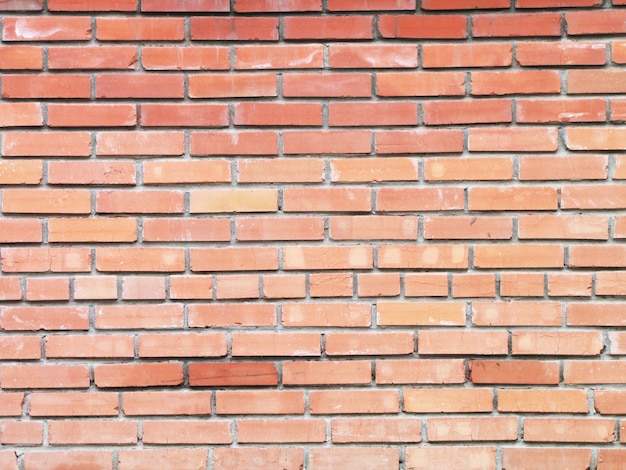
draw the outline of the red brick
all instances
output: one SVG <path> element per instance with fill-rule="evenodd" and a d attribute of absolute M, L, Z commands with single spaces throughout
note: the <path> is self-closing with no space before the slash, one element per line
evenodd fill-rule
<path fill-rule="evenodd" d="M 234 109 L 234 125 L 272 126 L 322 126 L 322 105 L 315 103 L 281 103 L 259 102 L 245 102 L 235 104 Z"/>
<path fill-rule="evenodd" d="M 210 415 L 212 408 L 211 402 L 212 396 L 212 392 L 197 391 L 138 391 L 136 392 L 126 392 L 122 394 L 123 410 L 126 415 L 133 416 L 168 415 Z"/>
<path fill-rule="evenodd" d="M 183 326 L 183 306 L 180 304 L 166 304 L 162 305 L 142 304 L 136 304 L 134 305 L 110 305 L 100 306 L 96 308 L 95 317 L 95 328 L 104 330 L 113 329 L 157 329 L 178 328 Z"/>
<path fill-rule="evenodd" d="M 595 411 L 601 414 L 622 414 L 625 407 L 625 396 L 623 390 L 594 390 L 594 403 Z"/>
<path fill-rule="evenodd" d="M 310 392 L 310 401 L 309 405 L 311 414 L 362 414 L 395 413 L 399 411 L 399 399 L 398 392 L 394 390 L 314 390 Z"/>
<path fill-rule="evenodd" d="M 52 0 L 48 2 L 48 9 L 51 11 L 132 11 L 130 12 L 136 11 L 137 5 L 137 0 L 116 0 L 112 1 L 106 0 L 91 0 L 88 2 L 77 2 L 73 0 Z"/>
<path fill-rule="evenodd" d="M 208 75 L 190 75 L 188 79 L 189 85 L 189 89 L 188 93 L 190 98 L 218 98 L 241 97 L 272 97 L 277 95 L 277 75 L 270 73 L 252 74 L 254 73 L 222 74 L 217 73 Z"/>
<path fill-rule="evenodd" d="M 230 41 L 274 41 L 278 40 L 278 18 L 274 17 L 231 17 L 206 16 L 202 17 L 192 17 L 190 23 L 191 40 Z"/>
<path fill-rule="evenodd" d="M 61 392 L 39 393 L 35 392 L 30 395 L 29 406 L 29 414 L 32 416 L 117 416 L 119 412 L 118 407 L 118 397 L 116 393 L 100 392 L 79 393 L 69 392 Z"/>
<path fill-rule="evenodd" d="M 137 423 L 128 421 L 91 421 L 66 420 L 62 421 L 50 421 L 48 429 L 49 441 L 51 445 L 73 445 L 80 444 L 84 445 L 97 444 L 133 444 L 137 442 Z"/>
<path fill-rule="evenodd" d="M 74 74 L 52 75 L 26 75 L 22 74 L 18 75 L 3 74 L 2 93 L 2 98 L 27 98 L 31 99 L 54 98 L 85 98 L 87 99 L 91 97 L 91 78 L 87 75 Z"/>
<path fill-rule="evenodd" d="M 151 46 L 143 46 L 141 59 L 143 67 L 147 70 L 228 70 L 230 66 L 229 50 L 225 47 L 203 47 L 199 46 L 189 47 L 159 46 L 155 47 Z"/>
<path fill-rule="evenodd" d="M 611 11 L 589 11 L 567 12 L 565 18 L 567 25 L 567 31 L 568 35 L 618 34 L 626 32 L 626 12 L 621 10 L 614 9 Z"/>
<path fill-rule="evenodd" d="M 91 269 L 91 254 L 88 248 L 75 247 L 53 248 L 26 248 L 17 247 L 13 248 L 3 248 L 1 252 L 2 268 L 2 272 L 89 272 Z"/>
<path fill-rule="evenodd" d="M 323 67 L 323 49 L 321 45 L 308 44 L 296 45 L 246 45 L 235 47 L 235 68 L 239 70 L 247 70 L 252 69 L 256 70 L 269 69 L 318 69 Z"/>
<path fill-rule="evenodd" d="M 518 419 L 514 417 L 468 418 L 453 418 L 430 418 L 427 422 L 428 442 L 481 441 L 515 441 L 518 437 Z"/>
<path fill-rule="evenodd" d="M 108 470 L 112 468 L 113 455 L 112 451 L 88 450 L 72 450 L 52 451 L 48 450 L 39 452 L 25 452 L 23 458 L 25 470 L 34 470 L 48 466 L 54 466 L 65 467 L 72 470 L 76 469 L 85 468 L 96 470 Z M 7 467 L 7 470 L 11 470 L 13 467 Z"/>
<path fill-rule="evenodd" d="M 378 157 L 368 158 L 363 157 L 358 159 L 350 158 L 335 158 L 330 160 L 331 181 L 336 182 L 376 182 L 399 181 L 419 181 L 419 176 L 418 162 L 415 158 L 399 157 L 387 157 L 383 159 Z"/>
<path fill-rule="evenodd" d="M 144 12 L 229 12 L 230 8 L 229 0 L 183 0 L 182 2 L 179 0 L 143 0 L 141 3 L 141 11 Z"/>
<path fill-rule="evenodd" d="M 626 89 L 624 82 L 626 79 L 626 74 L 621 70 L 568 70 L 567 92 L 570 94 L 587 94 L 610 93 L 623 93 Z"/>
<path fill-rule="evenodd" d="M 481 14 L 472 16 L 472 35 L 475 37 L 526 37 L 561 36 L 561 15 L 558 13 L 547 12 L 545 13 L 523 13 Z"/>
<path fill-rule="evenodd" d="M 129 335 L 92 335 L 86 336 L 65 334 L 63 335 L 48 335 L 45 342 L 46 352 L 46 357 L 51 358 L 130 358 L 134 357 L 134 344 L 133 337 Z"/>
<path fill-rule="evenodd" d="M 606 240 L 608 237 L 608 217 L 589 215 L 524 215 L 518 217 L 518 235 L 520 239 L 589 239 Z"/>
<path fill-rule="evenodd" d="M 193 132 L 190 137 L 191 155 L 240 155 L 244 154 L 255 155 L 275 155 L 278 151 L 278 134 L 274 131 L 243 131 L 239 132 Z"/>
<path fill-rule="evenodd" d="M 596 155 L 577 155 L 573 158 L 566 156 L 523 156 L 519 157 L 519 176 L 520 180 L 574 180 L 597 179 L 606 179 L 608 174 L 608 162 L 606 156 Z"/>
<path fill-rule="evenodd" d="M 284 18 L 283 31 L 283 37 L 287 40 L 338 40 L 373 39 L 373 17 L 364 15 L 354 16 L 289 16 Z"/>
<path fill-rule="evenodd" d="M 422 103 L 422 107 L 424 114 L 424 124 L 429 125 L 462 124 L 483 123 L 506 123 L 512 121 L 512 101 L 507 99 L 491 99 L 487 100 L 458 101 L 456 100 L 444 101 L 430 101 Z"/>
<path fill-rule="evenodd" d="M 467 470 L 496 470 L 496 447 L 474 446 L 469 447 L 451 446 L 437 446 L 407 447 L 406 452 L 406 458 L 407 466 L 415 470 L 426 470 L 432 468 L 463 468 Z"/>
<path fill-rule="evenodd" d="M 491 412 L 493 407 L 493 390 L 485 388 L 464 389 L 460 388 L 422 388 L 414 389 L 406 388 L 403 395 L 404 401 L 404 411 L 411 413 L 468 413 Z"/>
<path fill-rule="evenodd" d="M 503 468 L 510 469 L 531 470 L 535 467 L 537 462 L 541 462 L 546 465 L 546 468 L 569 468 L 573 470 L 584 470 L 591 467 L 591 449 L 578 448 L 548 447 L 535 448 L 527 447 L 521 448 L 502 448 L 502 462 Z"/>
<path fill-rule="evenodd" d="M 333 240 L 339 240 L 399 239 L 412 240 L 417 240 L 417 218 L 406 216 L 336 216 L 330 218 L 330 235 Z"/>
<path fill-rule="evenodd" d="M 470 375 L 470 380 L 476 384 L 535 384 L 554 385 L 559 383 L 559 365 L 557 361 L 511 360 L 506 361 L 484 360 L 474 360 L 469 363 Z"/>
<path fill-rule="evenodd" d="M 235 11 L 239 13 L 256 12 L 260 12 L 264 13 L 271 12 L 285 12 L 308 11 L 321 11 L 322 9 L 321 0 L 284 0 L 278 3 L 273 0 L 235 0 Z"/>
<path fill-rule="evenodd" d="M 212 276 L 208 275 L 204 276 L 202 275 L 186 276 L 170 276 L 170 299 L 213 299 L 213 283 Z"/>
<path fill-rule="evenodd" d="M 577 245 L 570 247 L 569 252 L 570 257 L 569 262 L 569 266 L 575 268 L 602 267 L 623 267 L 625 262 L 626 247 L 619 245 L 615 246 L 603 245 Z"/>
<path fill-rule="evenodd" d="M 182 384 L 183 380 L 183 364 L 170 362 L 166 363 L 150 362 L 152 363 L 120 364 L 102 364 L 94 366 L 94 381 L 97 387 L 104 388 L 117 387 L 122 387 L 126 388 L 130 387 L 167 386 L 174 386 Z"/>
<path fill-rule="evenodd" d="M 81 219 L 75 218 L 48 218 L 48 241 L 65 243 L 72 242 L 133 242 L 137 240 L 137 219 L 133 218 L 109 218 L 102 217 L 98 218 Z"/>
<path fill-rule="evenodd" d="M 214 357 L 225 356 L 227 353 L 227 339 L 225 334 L 219 333 L 185 333 L 183 334 L 167 333 L 161 334 L 139 334 L 139 357 Z"/>
<path fill-rule="evenodd" d="M 89 387 L 90 380 L 88 367 L 84 365 L 36 364 L 28 365 L 21 364 L 17 365 L 2 365 L 1 369 L 2 375 L 2 389 L 29 389 L 40 388 L 44 389 L 85 388 Z"/>
<path fill-rule="evenodd" d="M 587 413 L 589 410 L 587 391 L 574 389 L 502 389 L 498 390 L 498 411 L 508 413 Z"/>
<path fill-rule="evenodd" d="M 185 266 L 184 252 L 182 248 L 98 248 L 96 251 L 96 269 L 99 271 L 130 272 L 134 271 L 141 272 L 179 272 L 184 270 Z"/>
<path fill-rule="evenodd" d="M 512 48 L 510 44 L 502 43 L 491 43 L 487 44 L 422 44 L 423 68 L 499 67 L 504 67 L 512 65 Z"/>
<path fill-rule="evenodd" d="M 344 188 L 336 187 L 332 188 L 312 187 L 290 187 L 283 190 L 283 210 L 286 212 L 368 212 L 371 208 L 371 190 L 368 188 Z"/>
<path fill-rule="evenodd" d="M 85 46 L 77 47 L 73 46 L 53 47 L 48 48 L 48 66 L 50 70 L 81 69 L 106 70 L 131 70 L 136 68 L 137 64 L 137 48 L 132 46 L 108 46 L 101 45 L 97 46 Z M 97 107 L 92 105 L 91 109 L 97 112 Z M 89 118 L 87 114 L 82 117 Z"/>
<path fill-rule="evenodd" d="M 371 361 L 352 360 L 348 361 L 335 360 L 333 361 L 305 361 L 283 362 L 283 375 L 282 380 L 284 385 L 333 385 L 370 384 L 372 378 Z"/>
<path fill-rule="evenodd" d="M 189 306 L 189 327 L 212 327 L 251 326 L 272 326 L 276 325 L 276 306 L 270 303 L 256 304 L 234 303 L 222 303 L 218 304 L 193 304 Z"/>
<path fill-rule="evenodd" d="M 329 448 L 313 448 L 310 452 L 310 469 L 315 470 L 331 468 L 358 468 L 364 470 L 392 470 L 398 467 L 400 460 L 399 449 L 386 447 L 333 447 Z"/>
<path fill-rule="evenodd" d="M 513 160 L 509 158 L 488 158 L 490 157 L 478 158 L 471 157 L 452 160 L 448 158 L 429 158 L 424 163 L 424 176 L 426 181 L 452 181 L 475 180 L 509 180 L 513 178 Z"/>
<path fill-rule="evenodd" d="M 372 79 L 371 75 L 363 73 L 302 73 L 294 72 L 283 75 L 283 95 L 286 97 L 300 97 L 304 98 L 323 97 L 331 98 L 360 97 L 370 97 L 372 92 Z"/>
<path fill-rule="evenodd" d="M 523 66 L 591 65 L 604 65 L 606 62 L 606 44 L 599 42 L 586 42 L 579 41 L 575 42 L 519 42 L 516 47 L 516 58 L 518 63 Z"/>
<path fill-rule="evenodd" d="M 541 8 L 574 7 L 597 6 L 601 6 L 601 0 L 516 0 L 516 8 Z"/>
<path fill-rule="evenodd" d="M 625 273 L 617 271 L 606 271 L 602 272 L 597 272 L 596 275 L 595 290 L 597 295 L 626 295 Z"/>
<path fill-rule="evenodd" d="M 232 442 L 231 429 L 231 425 L 230 421 L 216 420 L 150 420 L 143 422 L 142 431 L 142 441 L 147 444 L 168 444 L 172 445 L 197 444 L 229 444 Z"/>
<path fill-rule="evenodd" d="M 592 278 L 591 274 L 583 273 L 579 274 L 561 273 L 548 274 L 548 294 L 551 296 L 579 296 L 590 297 L 592 293 Z"/>
<path fill-rule="evenodd" d="M 494 274 L 485 274 L 470 273 L 466 274 L 454 274 L 452 278 L 452 294 L 454 298 L 468 298 L 475 297 L 479 298 L 496 296 L 496 279 Z"/>
<path fill-rule="evenodd" d="M 326 131 L 285 131 L 283 135 L 284 154 L 368 154 L 372 151 L 371 134 L 369 131 L 361 130 L 330 130 Z"/>
<path fill-rule="evenodd" d="M 400 281 L 400 277 L 398 273 L 365 273 L 357 275 L 357 279 L 358 297 L 394 297 L 399 295 L 401 290 Z"/>
<path fill-rule="evenodd" d="M 414 10 L 416 6 L 416 0 L 369 0 L 366 2 L 355 2 L 352 0 L 330 0 L 328 6 L 328 11 L 337 11 L 388 10 Z"/>
<path fill-rule="evenodd" d="M 13 45 L 9 46 L 0 47 L 0 70 L 42 70 L 43 57 L 42 48 L 37 46 L 26 46 Z"/>
<path fill-rule="evenodd" d="M 171 447 L 169 448 L 162 448 L 119 450 L 118 455 L 119 470 L 149 470 L 157 468 L 184 468 L 190 470 L 203 470 L 207 467 L 208 453 L 207 449 L 195 448 L 179 448 Z"/>
<path fill-rule="evenodd" d="M 24 16 L 22 17 L 3 17 L 3 41 L 87 41 L 92 37 L 91 18 L 84 16 Z"/>
<path fill-rule="evenodd" d="M 312 303 L 284 303 L 282 307 L 282 325 L 289 327 L 366 327 L 371 326 L 371 308 L 369 304 L 363 303 L 336 303 L 314 302 Z"/>
<path fill-rule="evenodd" d="M 393 44 L 335 44 L 331 43 L 328 47 L 329 55 L 329 64 L 331 68 L 415 68 L 418 64 L 417 48 L 413 45 Z"/>
<path fill-rule="evenodd" d="M 428 216 L 423 218 L 424 230 L 424 238 L 429 239 L 511 239 L 512 235 L 512 219 L 507 217 L 466 217 L 462 216 L 452 217 L 432 217 Z"/>
<path fill-rule="evenodd" d="M 187 218 L 183 219 L 175 218 L 162 218 L 157 218 L 143 219 L 143 240 L 147 242 L 170 241 L 226 241 L 230 240 L 230 223 L 228 219 L 212 218 L 213 219 L 197 218 Z"/>
<path fill-rule="evenodd" d="M 376 152 L 381 154 L 414 153 L 462 153 L 464 146 L 463 131 L 459 129 L 421 129 L 419 130 L 383 130 L 375 132 L 376 144 Z"/>
<path fill-rule="evenodd" d="M 2 321 L 2 329 L 10 331 L 47 330 L 87 330 L 89 327 L 89 309 L 86 307 L 58 306 L 54 307 L 13 306 L 11 307 L 3 307 L 0 313 L 0 317 Z"/>
<path fill-rule="evenodd" d="M 177 126 L 194 127 L 223 127 L 228 126 L 229 122 L 227 105 L 221 104 L 183 104 L 145 103 L 141 105 L 141 125 L 145 127 L 173 127 Z M 175 162 L 179 164 L 182 162 Z"/>
<path fill-rule="evenodd" d="M 278 373 L 274 364 L 270 362 L 228 362 L 224 363 L 191 363 L 189 366 L 189 382 L 190 386 L 273 386 L 278 383 Z"/>
<path fill-rule="evenodd" d="M 129 104 L 100 104 L 96 105 L 88 104 L 72 104 L 50 103 L 47 105 L 48 115 L 48 125 L 51 127 L 132 127 L 136 125 L 137 119 L 136 106 Z"/>
<path fill-rule="evenodd" d="M 183 40 L 185 36 L 184 27 L 184 20 L 181 18 L 144 18 L 100 17 L 96 19 L 96 38 L 101 41 L 170 41 Z"/>
<path fill-rule="evenodd" d="M 306 279 L 305 275 L 288 275 L 282 275 L 269 275 L 263 276 L 262 282 L 263 284 L 263 296 L 265 299 L 288 298 L 306 298 Z"/>
<path fill-rule="evenodd" d="M 6 157 L 14 157 L 18 156 L 33 157 L 87 157 L 91 155 L 91 137 L 89 133 L 85 132 L 52 132 L 38 133 L 36 139 L 34 138 L 35 134 L 28 132 L 4 132 L 2 143 L 2 155 Z"/>
<path fill-rule="evenodd" d="M 237 175 L 239 183 L 268 183 L 321 182 L 324 178 L 325 166 L 324 161 L 320 158 L 308 158 L 304 159 L 300 158 L 256 158 L 252 159 L 238 159 L 237 164 Z"/>
<path fill-rule="evenodd" d="M 467 35 L 467 21 L 466 17 L 459 15 L 439 15 L 435 16 L 425 15 L 380 15 L 378 19 L 378 31 L 383 38 L 422 39 L 464 39 Z"/>
<path fill-rule="evenodd" d="M 8 276 L 4 275 L 0 280 L 0 301 L 18 300 L 22 300 L 23 296 L 22 291 L 21 282 L 19 277 Z"/>
<path fill-rule="evenodd" d="M 31 301 L 58 301 L 62 300 L 69 301 L 70 295 L 69 278 L 65 277 L 47 277 L 45 278 L 31 278 L 26 280 L 26 300 Z"/>
<path fill-rule="evenodd" d="M 528 244 L 517 244 L 515 245 L 504 245 L 499 247 L 491 245 L 480 245 L 475 247 L 474 256 L 474 265 L 478 268 L 525 268 L 529 267 L 560 268 L 564 266 L 564 251 L 562 246 L 554 245 Z"/>
<path fill-rule="evenodd" d="M 264 241 L 287 240 L 321 240 L 324 236 L 324 220 L 320 217 L 285 217 L 277 219 L 270 217 L 241 217 L 236 220 L 236 239 L 243 241 Z"/>
<path fill-rule="evenodd" d="M 32 421 L 5 421 L 0 424 L 0 443 L 6 446 L 17 445 L 37 445 L 41 446 L 43 443 L 43 423 Z"/>
<path fill-rule="evenodd" d="M 184 152 L 184 133 L 176 131 L 132 132 L 112 132 L 98 132 L 96 153 L 100 156 L 135 156 L 156 155 L 160 156 L 167 155 L 182 155 Z"/>
<path fill-rule="evenodd" d="M 596 209 L 600 208 L 611 209 L 623 208 L 624 189 L 620 186 L 604 185 L 594 185 L 566 186 L 562 188 L 562 196 L 561 207 L 568 209 Z"/>
<path fill-rule="evenodd" d="M 385 187 L 378 190 L 377 205 L 376 209 L 380 212 L 429 211 L 442 211 L 463 209 L 464 205 L 464 190 L 460 188 L 439 187 L 412 188 L 398 187 Z"/>
<path fill-rule="evenodd" d="M 184 94 L 184 79 L 183 75 L 161 74 L 139 75 L 113 74 L 101 74 L 96 76 L 96 97 L 105 99 L 114 98 L 183 98 Z"/>
<path fill-rule="evenodd" d="M 476 0 L 469 2 L 466 0 L 422 0 L 421 8 L 428 10 L 444 10 L 485 9 L 506 8 L 510 7 L 510 0 Z"/>
<path fill-rule="evenodd" d="M 229 390 L 231 391 L 216 391 L 216 414 L 220 415 L 243 414 L 263 415 L 267 414 L 271 415 L 294 414 L 303 414 L 305 410 L 305 396 L 303 391 L 286 391 L 264 390 L 242 391 Z"/>
<path fill-rule="evenodd" d="M 371 247 L 354 245 L 356 246 L 285 246 L 283 249 L 283 269 L 287 270 L 346 269 L 365 269 L 373 267 L 373 255 Z"/>
<path fill-rule="evenodd" d="M 484 326 L 560 326 L 562 322 L 561 303 L 555 302 L 472 302 L 472 320 L 475 325 Z M 505 282 L 514 284 L 523 289 L 526 276 L 522 274 L 516 274 L 510 273 Z M 519 296 L 517 292 L 506 292 L 501 295 Z M 506 273 L 502 273 L 500 288 L 503 289 L 504 277 Z M 541 295 L 543 294 L 543 275 L 541 275 Z"/>
<path fill-rule="evenodd" d="M 465 305 L 459 302 L 385 302 L 379 301 L 377 305 L 378 321 L 378 325 L 385 326 L 462 326 L 465 324 Z M 416 294 L 414 292 L 409 292 L 407 296 Z M 447 279 L 446 281 L 446 295 L 447 293 Z M 424 292 L 424 295 L 433 294 Z"/>
<path fill-rule="evenodd" d="M 600 333 L 592 332 L 577 332 L 571 331 L 567 332 L 535 331 L 517 331 L 512 334 L 512 353 L 515 355 L 540 355 L 544 356 L 555 355 L 575 355 L 579 356 L 592 355 L 599 355 L 603 348 L 603 341 Z"/>
<path fill-rule="evenodd" d="M 321 354 L 320 335 L 315 333 L 282 333 L 268 332 L 260 333 L 242 332 L 232 333 L 232 356 L 246 356 L 250 357 L 267 356 L 318 356 Z"/>
<path fill-rule="evenodd" d="M 459 269 L 468 267 L 468 251 L 466 246 L 458 245 L 428 245 L 420 246 L 400 245 L 396 246 L 390 245 L 380 245 L 378 253 L 378 268 L 400 268 L 405 269 L 409 268 L 426 269 Z"/>
<path fill-rule="evenodd" d="M 96 185 L 134 185 L 136 182 L 135 171 L 135 165 L 131 162 L 103 161 L 54 161 L 48 163 L 48 184 L 73 184 Z"/>
<path fill-rule="evenodd" d="M 471 93 L 474 95 L 498 95 L 521 94 L 558 94 L 560 91 L 560 78 L 557 71 L 479 71 L 471 73 Z"/>
<path fill-rule="evenodd" d="M 266 270 L 274 270 L 278 269 L 278 252 L 276 248 L 266 247 L 225 247 L 221 248 L 194 248 L 190 249 L 190 263 L 192 271 L 243 271 Z"/>
<path fill-rule="evenodd" d="M 122 287 L 122 300 L 164 300 L 166 295 L 165 277 L 161 276 L 131 276 L 123 276 L 121 281 Z"/>
<path fill-rule="evenodd" d="M 43 9 L 43 0 L 7 0 L 9 1 L 4 1 L 1 7 L 2 11 L 11 11 L 15 10 L 20 11 L 37 11 Z"/>
<path fill-rule="evenodd" d="M 516 100 L 516 117 L 518 122 L 533 123 L 583 122 L 606 121 L 606 104 L 604 100 L 600 99 L 570 99 L 568 100 Z"/>
<path fill-rule="evenodd" d="M 609 419 L 592 419 L 552 418 L 548 419 L 544 418 L 527 418 L 524 422 L 524 441 L 529 442 L 550 442 L 603 443 L 613 442 L 615 438 L 614 429 L 614 421 Z"/>
<path fill-rule="evenodd" d="M 425 359 L 417 360 L 413 359 L 409 360 L 376 360 L 376 384 L 432 384 L 455 383 L 457 384 L 465 382 L 465 364 L 463 360 L 453 359 Z"/>
<path fill-rule="evenodd" d="M 329 124 L 332 126 L 375 126 L 408 125 L 417 125 L 418 121 L 417 111 L 417 107 L 414 103 L 396 102 L 374 102 L 370 103 L 356 102 L 334 102 L 329 104 Z"/>

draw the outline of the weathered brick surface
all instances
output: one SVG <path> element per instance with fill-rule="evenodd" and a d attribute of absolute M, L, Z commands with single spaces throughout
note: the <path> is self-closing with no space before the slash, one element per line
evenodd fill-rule
<path fill-rule="evenodd" d="M 626 0 L 0 0 L 0 470 L 83 469 L 466 469 L 626 469 L 626 331 L 626 186 Z"/>

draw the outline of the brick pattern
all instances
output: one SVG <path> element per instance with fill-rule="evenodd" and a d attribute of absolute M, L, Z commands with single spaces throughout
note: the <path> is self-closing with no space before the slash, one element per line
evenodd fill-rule
<path fill-rule="evenodd" d="M 626 185 L 626 2 L 622 0 L 90 0 L 1 0 L 0 200 L 0 468 L 8 470 L 54 468 L 125 469 L 353 468 L 366 469 L 617 469 L 626 467 L 626 332 Z"/>

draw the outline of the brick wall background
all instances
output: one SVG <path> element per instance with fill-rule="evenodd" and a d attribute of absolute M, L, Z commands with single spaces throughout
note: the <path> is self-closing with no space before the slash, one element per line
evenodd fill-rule
<path fill-rule="evenodd" d="M 0 466 L 3 470 L 72 469 L 512 469 L 626 469 L 626 330 L 626 185 L 626 36 L 626 0 L 2 0 L 1 89 Z"/>

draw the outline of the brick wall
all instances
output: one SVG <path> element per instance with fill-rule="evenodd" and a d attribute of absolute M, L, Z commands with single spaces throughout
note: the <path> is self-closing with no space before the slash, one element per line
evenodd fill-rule
<path fill-rule="evenodd" d="M 1 470 L 63 468 L 99 470 L 160 469 L 620 469 L 626 468 L 626 330 L 626 151 L 626 0 L 587 0 L 2 0 L 1 88 L 0 465 Z"/>

